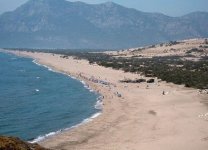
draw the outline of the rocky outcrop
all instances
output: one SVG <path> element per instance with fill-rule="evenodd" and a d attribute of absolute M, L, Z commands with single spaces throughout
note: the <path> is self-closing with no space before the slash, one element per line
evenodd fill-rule
<path fill-rule="evenodd" d="M 33 144 L 26 142 L 23 141 L 18 138 L 14 137 L 12 137 L 0 136 L 0 150 L 50 150 L 45 148 L 44 148 L 40 146 L 37 144 Z"/>

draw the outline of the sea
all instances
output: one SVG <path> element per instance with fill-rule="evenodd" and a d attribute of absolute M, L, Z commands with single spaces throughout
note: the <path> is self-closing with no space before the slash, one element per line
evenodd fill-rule
<path fill-rule="evenodd" d="M 11 54 L 0 52 L 0 135 L 11 136 L 15 136 L 30 142 L 37 142 L 43 140 L 48 137 L 78 126 L 91 120 L 99 115 L 101 110 L 98 104 L 100 95 L 88 87 L 85 83 L 67 75 L 60 72 L 57 72 L 46 66 L 39 65 L 34 59 L 21 57 Z"/>

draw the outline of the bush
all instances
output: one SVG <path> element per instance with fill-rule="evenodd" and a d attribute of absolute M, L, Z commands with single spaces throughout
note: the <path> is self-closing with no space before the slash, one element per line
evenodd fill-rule
<path fill-rule="evenodd" d="M 156 81 L 154 79 L 150 79 L 146 82 L 149 83 L 154 83 Z"/>

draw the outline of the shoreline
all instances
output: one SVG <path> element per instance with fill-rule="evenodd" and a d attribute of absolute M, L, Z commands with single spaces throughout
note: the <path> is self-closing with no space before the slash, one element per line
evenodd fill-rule
<path fill-rule="evenodd" d="M 94 89 L 104 96 L 102 115 L 85 124 L 70 130 L 48 138 L 39 144 L 45 147 L 53 149 L 68 149 L 91 150 L 95 150 L 99 149 L 104 150 L 124 150 L 128 149 L 132 150 L 141 149 L 147 150 L 151 149 L 160 150 L 174 149 L 172 150 L 185 149 L 196 150 L 194 149 L 206 150 L 208 146 L 208 115 L 206 115 L 208 111 L 207 106 L 202 103 L 204 100 L 207 104 L 208 98 L 206 94 L 204 99 L 196 89 L 185 88 L 184 86 L 163 82 L 156 84 L 146 84 L 148 83 L 135 84 L 131 83 L 127 84 L 118 82 L 122 79 L 126 78 L 133 79 L 138 78 L 138 74 L 126 73 L 120 70 L 114 70 L 109 68 L 105 68 L 97 65 L 91 65 L 85 60 L 76 60 L 71 57 L 68 59 L 60 58 L 60 55 L 47 53 L 42 53 L 20 52 L 23 55 L 37 60 L 42 64 L 55 68 L 59 71 L 63 71 L 70 75 L 79 77 L 80 73 L 88 79 L 93 78 L 111 83 L 108 86 L 90 81 L 86 81 L 92 89 Z M 164 96 L 161 92 L 165 90 L 169 93 Z M 117 95 L 121 93 L 121 98 Z"/>
<path fill-rule="evenodd" d="M 64 72 L 59 71 L 46 65 L 40 63 L 35 59 L 31 58 L 33 59 L 32 62 L 39 66 L 41 66 L 48 69 L 48 71 L 52 71 L 53 72 L 62 74 L 67 76 L 72 79 L 76 80 L 82 83 L 83 84 L 83 88 L 85 88 L 89 90 L 89 92 L 92 92 L 99 96 L 96 99 L 96 103 L 94 104 L 94 108 L 99 111 L 92 115 L 84 119 L 79 123 L 70 127 L 69 127 L 62 129 L 57 130 L 59 131 L 54 131 L 49 133 L 43 134 L 45 135 L 40 135 L 32 140 L 27 142 L 34 143 L 42 142 L 46 139 L 61 133 L 62 132 L 67 132 L 71 130 L 71 129 L 78 128 L 78 127 L 87 123 L 91 121 L 102 114 L 102 97 L 101 93 L 98 93 L 89 87 L 89 85 L 83 79 L 79 79 L 76 77 L 70 75 Z M 23 57 L 25 56 L 20 56 Z"/>
<path fill-rule="evenodd" d="M 31 62 L 37 65 L 45 68 L 49 70 L 47 71 L 51 71 L 57 73 L 62 74 L 69 77 L 70 78 L 74 80 L 76 80 L 81 83 L 82 83 L 83 87 L 84 88 L 85 88 L 91 92 L 95 93 L 98 97 L 96 98 L 96 102 L 94 105 L 94 109 L 98 110 L 99 111 L 90 116 L 84 119 L 80 122 L 75 125 L 71 126 L 72 127 L 63 128 L 59 129 L 59 130 L 44 134 L 45 135 L 39 135 L 39 136 L 34 138 L 33 140 L 27 142 L 34 144 L 33 143 L 45 142 L 43 141 L 47 139 L 63 132 L 68 132 L 73 129 L 85 124 L 91 121 L 97 117 L 99 117 L 102 113 L 102 105 L 103 97 L 101 93 L 99 93 L 90 87 L 87 82 L 89 82 L 88 81 L 82 78 L 82 79 L 76 76 L 73 76 L 68 73 L 61 71 L 58 70 L 58 69 L 48 66 L 44 64 L 39 63 L 38 60 L 35 59 L 31 57 L 26 56 L 19 54 L 16 53 L 16 51 L 7 51 L 1 50 L 0 52 L 5 53 L 12 54 L 18 56 L 18 57 L 31 58 L 32 60 Z"/>

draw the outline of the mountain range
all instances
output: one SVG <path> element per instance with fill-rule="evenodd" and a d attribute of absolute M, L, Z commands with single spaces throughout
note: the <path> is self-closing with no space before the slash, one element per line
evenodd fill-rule
<path fill-rule="evenodd" d="M 135 9 L 127 8 L 112 2 L 108 2 L 100 4 L 88 4 L 81 2 L 71 2 L 63 0 L 31 0 L 11 12 L 7 12 L 1 15 L 0 16 L 0 47 L 9 48 L 58 48 L 81 49 L 85 48 L 96 49 L 118 49 L 142 46 L 162 42 L 192 38 L 208 37 L 208 12 L 195 12 L 179 17 L 171 17 L 163 14 L 142 12 Z"/>

